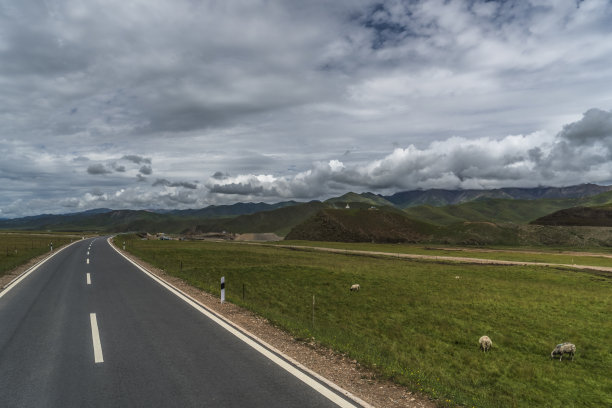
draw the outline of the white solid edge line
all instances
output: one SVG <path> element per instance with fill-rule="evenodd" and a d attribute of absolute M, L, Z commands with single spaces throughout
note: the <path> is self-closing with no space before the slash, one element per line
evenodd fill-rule
<path fill-rule="evenodd" d="M 91 325 L 92 337 L 94 356 L 95 363 L 100 363 L 104 362 L 103 357 L 101 344 L 100 340 L 98 327 L 96 313 L 90 313 L 90 321 Z"/>
<path fill-rule="evenodd" d="M 90 273 L 87 273 L 86 276 L 87 285 L 91 285 L 91 278 Z"/>
<path fill-rule="evenodd" d="M 0 298 L 1 298 L 12 289 L 16 286 L 24 279 L 46 262 L 59 253 L 70 246 L 80 241 L 75 241 L 75 242 L 67 245 L 61 248 L 24 272 L 8 283 L 0 293 Z"/>
<path fill-rule="evenodd" d="M 364 401 L 296 361 L 241 327 L 239 331 L 233 326 L 240 327 L 234 323 L 230 324 L 228 320 L 221 316 L 216 314 L 177 288 L 156 276 L 137 263 L 127 257 L 122 253 L 110 242 L 111 238 L 109 238 L 108 243 L 112 248 L 127 260 L 143 272 L 168 290 L 232 334 L 297 378 L 336 404 L 341 407 L 354 407 L 356 406 L 310 377 L 314 377 L 340 393 L 366 408 L 373 408 L 373 406 Z M 279 358 L 276 354 L 283 356 L 283 359 Z M 305 375 L 302 371 L 306 372 L 310 375 Z"/>

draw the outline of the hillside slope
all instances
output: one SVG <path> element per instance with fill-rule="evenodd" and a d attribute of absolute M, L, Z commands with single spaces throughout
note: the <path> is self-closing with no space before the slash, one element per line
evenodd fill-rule
<path fill-rule="evenodd" d="M 564 209 L 534 220 L 531 224 L 538 225 L 565 226 L 582 226 L 605 227 L 612 227 L 612 206 L 598 206 L 596 207 L 577 207 Z"/>
<path fill-rule="evenodd" d="M 296 225 L 302 222 L 320 210 L 329 206 L 316 200 L 312 202 L 288 206 L 268 211 L 263 211 L 258 213 L 223 219 L 209 219 L 199 220 L 197 226 L 189 232 L 197 233 L 227 231 L 233 233 L 259 233 L 272 232 L 282 236 L 286 234 Z"/>
<path fill-rule="evenodd" d="M 525 200 L 503 199 L 489 199 L 442 207 L 422 206 L 409 207 L 404 210 L 408 216 L 438 225 L 450 225 L 460 222 L 476 222 L 513 223 L 526 224 L 533 220 L 558 210 L 576 205 L 577 199 L 559 200 Z"/>
<path fill-rule="evenodd" d="M 388 206 L 392 207 L 395 205 L 381 196 L 371 193 L 363 193 L 359 194 L 350 192 L 339 197 L 331 198 L 324 202 L 342 208 L 347 204 L 352 207 L 353 207 L 355 203 L 366 204 L 370 206 Z"/>
<path fill-rule="evenodd" d="M 406 208 L 404 212 L 410 217 L 438 225 L 450 225 L 461 222 L 485 222 L 526 224 L 557 211 L 578 206 L 584 207 L 612 205 L 612 191 L 592 196 L 580 197 L 576 198 L 523 200 L 515 199 L 484 199 L 455 205 L 436 207 L 425 205 Z"/>
<path fill-rule="evenodd" d="M 398 212 L 383 208 L 378 210 L 364 209 L 324 209 L 309 219 L 293 228 L 285 238 L 289 240 L 339 241 L 344 242 L 418 242 L 429 239 L 436 227 L 419 221 L 413 220 Z"/>
<path fill-rule="evenodd" d="M 454 205 L 478 200 L 491 199 L 532 200 L 548 199 L 546 200 L 567 199 L 575 199 L 589 197 L 610 191 L 612 191 L 612 186 L 603 186 L 592 184 L 583 184 L 574 186 L 562 187 L 515 188 L 504 188 L 488 190 L 447 190 L 441 189 L 419 190 L 399 192 L 390 196 L 383 196 L 383 198 L 400 208 L 406 208 L 421 205 L 439 206 Z"/>

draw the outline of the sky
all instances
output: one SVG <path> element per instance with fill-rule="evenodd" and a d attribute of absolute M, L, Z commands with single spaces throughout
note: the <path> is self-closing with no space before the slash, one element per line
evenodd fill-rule
<path fill-rule="evenodd" d="M 247 202 L 307 201 L 341 195 L 349 191 L 388 194 L 400 191 L 435 188 L 458 189 L 513 187 L 564 186 L 585 183 L 612 184 L 612 2 L 608 0 L 499 1 L 233 0 L 0 0 L 0 219 L 47 213 L 71 213 L 95 208 L 178 209 Z"/>

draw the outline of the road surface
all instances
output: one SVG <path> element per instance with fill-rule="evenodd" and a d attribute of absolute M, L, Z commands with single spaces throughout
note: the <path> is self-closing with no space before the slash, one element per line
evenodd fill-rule
<path fill-rule="evenodd" d="M 307 373 L 292 374 L 283 368 L 288 362 L 272 360 L 172 293 L 122 257 L 102 238 L 79 241 L 59 252 L 20 281 L 0 293 L 0 406 L 5 407 L 315 407 L 349 406 L 353 404 Z"/>

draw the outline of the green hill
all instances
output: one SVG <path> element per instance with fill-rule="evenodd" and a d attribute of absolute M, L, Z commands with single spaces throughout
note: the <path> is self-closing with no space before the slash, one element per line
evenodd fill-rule
<path fill-rule="evenodd" d="M 370 206 L 388 206 L 392 207 L 395 205 L 381 196 L 368 192 L 359 194 L 350 192 L 339 197 L 331 198 L 324 202 L 338 207 L 344 208 L 348 203 L 352 208 L 352 204 L 357 203 L 366 204 Z"/>
<path fill-rule="evenodd" d="M 528 200 L 506 199 L 485 199 L 454 205 L 439 207 L 434 207 L 426 205 L 411 207 L 404 209 L 408 216 L 438 225 L 450 225 L 460 222 L 485 222 L 526 224 L 557 211 L 578 206 L 585 207 L 612 205 L 612 192 L 606 192 L 595 196 L 561 199 L 546 199 Z"/>
<path fill-rule="evenodd" d="M 324 209 L 309 219 L 293 228 L 286 238 L 288 240 L 340 241 L 345 242 L 418 242 L 429 239 L 436 228 L 429 224 L 411 219 L 400 212 L 386 207 L 379 209 Z"/>
<path fill-rule="evenodd" d="M 191 232 L 199 233 L 204 232 L 214 232 L 225 231 L 233 233 L 256 233 L 273 232 L 279 235 L 284 236 L 296 225 L 302 222 L 320 210 L 329 206 L 316 200 L 312 202 L 288 206 L 269 211 L 263 211 L 258 213 L 223 219 L 211 219 L 199 220 L 197 225 Z"/>
<path fill-rule="evenodd" d="M 450 225 L 459 222 L 486 222 L 505 223 L 509 222 L 523 224 L 555 211 L 575 205 L 578 199 L 556 200 L 518 200 L 496 199 L 487 199 L 456 205 L 441 207 L 421 206 L 411 207 L 404 210 L 409 217 L 440 225 Z"/>
<path fill-rule="evenodd" d="M 569 199 L 576 199 L 593 196 L 612 190 L 612 186 L 601 186 L 593 184 L 582 184 L 565 187 L 508 188 L 504 188 L 488 190 L 450 190 L 440 189 L 418 190 L 399 192 L 389 196 L 382 197 L 400 208 L 408 208 L 414 206 L 425 205 L 438 206 L 455 205 L 480 200 L 493 199 L 538 200 L 544 199 L 548 200 Z"/>
<path fill-rule="evenodd" d="M 608 205 L 607 206 L 585 207 L 574 207 L 561 210 L 534 220 L 531 224 L 538 225 L 565 226 L 582 226 L 605 227 L 612 227 L 612 206 Z"/>

